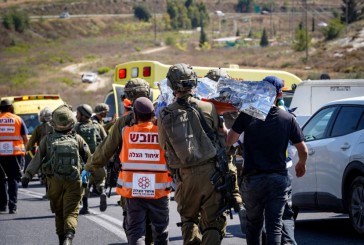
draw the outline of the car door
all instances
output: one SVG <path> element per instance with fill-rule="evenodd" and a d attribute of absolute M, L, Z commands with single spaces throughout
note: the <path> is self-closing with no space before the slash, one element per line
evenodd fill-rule
<path fill-rule="evenodd" d="M 343 174 L 350 161 L 351 153 L 355 147 L 355 144 L 358 140 L 361 134 L 358 130 L 358 126 L 364 112 L 364 107 L 353 105 L 340 106 L 340 107 L 331 127 L 327 138 L 321 147 L 315 149 L 315 154 L 318 159 L 316 161 L 317 195 L 318 206 L 327 208 L 331 206 L 334 208 L 341 205 L 342 193 L 342 184 Z"/>
<path fill-rule="evenodd" d="M 330 140 L 326 136 L 334 115 L 335 115 L 338 107 L 333 106 L 322 109 L 315 114 L 310 119 L 303 127 L 303 132 L 308 150 L 308 156 L 306 164 L 306 174 L 300 178 L 293 178 L 292 185 L 293 196 L 292 201 L 295 206 L 310 208 L 316 208 L 317 202 L 317 186 L 316 169 L 318 164 L 327 161 L 327 158 L 325 146 Z M 296 163 L 298 159 L 297 154 L 293 157 L 293 162 Z M 289 171 L 293 171 L 292 167 Z"/>

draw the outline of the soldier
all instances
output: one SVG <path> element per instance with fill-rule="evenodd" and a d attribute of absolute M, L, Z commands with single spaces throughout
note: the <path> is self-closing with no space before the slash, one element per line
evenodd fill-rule
<path fill-rule="evenodd" d="M 17 205 L 18 183 L 21 179 L 21 164 L 24 160 L 25 152 L 25 145 L 28 141 L 27 137 L 28 131 L 24 121 L 18 116 L 14 114 L 14 108 L 10 100 L 6 99 L 1 101 L 0 106 L 0 180 L 0 212 L 5 212 L 8 205 L 10 215 L 11 214 L 17 214 Z"/>
<path fill-rule="evenodd" d="M 38 125 L 34 130 L 32 134 L 26 147 L 26 151 L 33 157 L 33 153 L 35 152 L 35 146 L 39 146 L 41 139 L 48 134 L 54 131 L 53 127 L 50 122 L 52 118 L 52 111 L 50 108 L 46 107 L 40 111 L 39 116 L 39 120 L 41 124 Z M 46 193 L 43 197 L 43 199 L 48 199 L 48 189 L 46 181 L 46 178 L 43 174 L 41 177 L 41 183 L 45 185 L 46 189 Z"/>
<path fill-rule="evenodd" d="M 76 117 L 78 122 L 75 127 L 76 133 L 80 135 L 87 143 L 90 149 L 91 153 L 93 153 L 98 145 L 105 139 L 107 135 L 103 127 L 99 123 L 95 123 L 91 120 L 92 110 L 91 106 L 87 104 L 82 104 L 77 107 L 77 113 Z M 89 186 L 93 185 L 94 187 L 93 192 L 100 195 L 100 211 L 105 211 L 107 207 L 106 195 L 105 190 L 105 181 L 106 173 L 105 168 L 100 168 L 92 174 L 89 182 L 86 186 L 84 195 L 82 199 L 83 206 L 81 210 L 80 209 L 80 214 L 89 214 L 88 203 L 88 197 L 90 193 L 90 189 Z"/>
<path fill-rule="evenodd" d="M 77 135 L 73 129 L 76 121 L 72 111 L 67 105 L 61 105 L 52 112 L 52 122 L 55 132 L 49 134 L 41 140 L 38 151 L 28 166 L 22 179 L 22 184 L 25 189 L 29 182 L 41 167 L 43 172 L 47 176 L 48 190 L 48 195 L 52 212 L 55 213 L 56 232 L 59 238 L 59 244 L 67 245 L 71 244 L 76 230 L 79 212 L 79 205 L 82 195 L 82 186 L 80 174 L 84 164 L 91 155 L 88 145 L 81 136 Z"/>
<path fill-rule="evenodd" d="M 227 154 L 229 166 L 229 170 L 235 177 L 235 187 L 233 193 L 235 200 L 236 205 L 234 206 L 235 211 L 238 211 L 241 225 L 241 230 L 244 235 L 245 233 L 245 227 L 246 220 L 245 215 L 245 209 L 243 206 L 243 202 L 239 190 L 237 171 L 237 168 L 235 162 L 236 156 L 236 152 L 241 149 L 240 146 L 235 147 L 231 146 L 227 148 Z M 230 78 L 227 72 L 219 68 L 217 69 L 212 69 L 204 76 L 216 82 L 221 78 Z M 237 112 L 225 112 L 222 116 L 224 121 L 227 128 L 230 129 L 233 124 L 239 113 Z M 241 150 L 240 154 L 242 154 Z"/>
<path fill-rule="evenodd" d="M 121 142 L 122 136 L 122 129 L 126 126 L 132 126 L 135 122 L 134 117 L 134 113 L 131 111 L 130 113 L 117 119 L 108 136 L 96 150 L 93 155 L 86 167 L 87 171 L 96 169 L 104 166 L 113 155 L 121 150 L 121 144 L 117 144 L 114 142 Z M 126 98 L 133 102 L 138 98 L 143 97 L 150 97 L 150 87 L 148 83 L 143 79 L 139 78 L 133 78 L 126 83 L 124 90 Z M 151 227 L 150 225 L 150 221 L 147 219 L 145 244 L 152 244 L 153 240 Z M 127 208 L 125 205 L 125 198 L 122 197 L 120 201 L 120 205 L 123 209 L 124 221 L 123 223 L 124 229 L 127 233 Z"/>
<path fill-rule="evenodd" d="M 109 111 L 109 107 L 107 104 L 103 103 L 99 103 L 95 106 L 94 111 L 95 113 L 96 114 L 91 117 L 92 121 L 96 122 L 102 125 L 107 133 L 109 133 L 108 132 L 115 122 L 116 120 L 116 115 L 113 115 L 112 120 L 106 124 L 105 124 L 103 120 L 107 115 Z"/>
<path fill-rule="evenodd" d="M 197 76 L 190 65 L 182 63 L 171 66 L 167 74 L 167 84 L 173 91 L 176 101 L 161 110 L 158 116 L 159 138 L 160 143 L 166 154 L 166 158 L 169 169 L 174 174 L 176 183 L 175 198 L 182 223 L 182 233 L 184 244 L 221 244 L 226 223 L 226 216 L 218 214 L 223 205 L 223 197 L 221 193 L 216 191 L 214 186 L 211 182 L 211 178 L 216 172 L 216 149 L 214 143 L 206 134 L 202 128 L 202 120 L 212 131 L 215 136 L 219 131 L 222 137 L 226 134 L 226 130 L 220 122 L 219 117 L 212 103 L 204 102 L 192 97 L 192 91 L 197 85 Z M 224 141 L 224 136 L 217 140 Z M 195 109 L 186 109 L 191 108 L 192 105 Z M 173 115 L 178 116 L 173 119 Z M 196 110 L 200 113 L 193 112 Z"/>

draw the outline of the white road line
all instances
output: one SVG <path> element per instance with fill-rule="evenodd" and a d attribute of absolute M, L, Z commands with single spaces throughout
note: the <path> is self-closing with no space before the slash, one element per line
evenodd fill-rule
<path fill-rule="evenodd" d="M 28 195 L 34 197 L 36 197 L 42 199 L 42 198 L 44 194 L 43 194 L 36 192 L 31 191 L 23 189 L 20 189 L 19 187 L 18 192 L 19 192 L 23 194 Z"/>
<path fill-rule="evenodd" d="M 123 241 L 121 242 L 127 242 L 127 239 L 125 234 L 122 228 L 122 223 L 121 221 L 121 226 L 115 226 L 104 220 L 98 216 L 94 215 L 86 215 L 83 217 L 85 217 L 90 220 L 103 227 L 109 231 L 113 233 Z M 106 215 L 100 215 L 105 218 L 104 216 L 108 216 Z M 111 218 L 110 215 L 109 218 Z"/>

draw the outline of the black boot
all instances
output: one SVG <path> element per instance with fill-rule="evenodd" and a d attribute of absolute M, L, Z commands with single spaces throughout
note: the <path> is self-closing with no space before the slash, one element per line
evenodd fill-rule
<path fill-rule="evenodd" d="M 83 205 L 80 211 L 79 212 L 80 215 L 89 214 L 90 212 L 88 208 L 88 199 L 87 197 L 83 197 L 82 199 L 82 203 Z"/>
<path fill-rule="evenodd" d="M 100 211 L 103 212 L 107 209 L 107 197 L 105 191 L 103 187 L 99 188 L 101 189 L 100 200 Z"/>
<path fill-rule="evenodd" d="M 63 245 L 64 239 L 64 235 L 58 235 L 59 241 L 59 245 Z"/>
<path fill-rule="evenodd" d="M 72 241 L 74 237 L 74 232 L 72 231 L 68 231 L 64 236 L 64 240 L 63 245 L 72 245 Z"/>

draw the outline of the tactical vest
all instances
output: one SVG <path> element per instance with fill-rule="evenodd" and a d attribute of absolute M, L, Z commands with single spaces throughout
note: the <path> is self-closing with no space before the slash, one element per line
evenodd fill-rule
<path fill-rule="evenodd" d="M 161 110 L 160 115 L 161 124 L 160 127 L 163 127 L 169 140 L 166 146 L 166 159 L 169 167 L 174 168 L 182 168 L 200 165 L 202 163 L 216 156 L 216 149 L 202 127 L 197 111 L 190 108 L 183 108 L 174 106 L 174 104 L 171 104 Z"/>
<path fill-rule="evenodd" d="M 96 123 L 93 122 L 89 123 L 78 123 L 75 128 L 76 133 L 78 134 L 85 140 L 89 147 L 91 153 L 94 153 L 96 147 L 102 142 L 99 130 Z"/>
<path fill-rule="evenodd" d="M 79 146 L 78 142 L 76 138 L 76 134 L 64 134 L 56 132 L 52 132 L 47 137 L 47 152 L 50 154 L 47 154 L 48 160 L 42 164 L 42 172 L 47 175 L 53 175 L 67 179 L 75 180 L 80 178 L 80 172 L 82 168 L 82 161 L 79 152 Z"/>
<path fill-rule="evenodd" d="M 4 156 L 13 155 L 25 155 L 25 148 L 22 136 L 21 135 L 22 119 L 18 116 L 9 112 L 5 112 L 0 114 L 0 155 Z"/>
<path fill-rule="evenodd" d="M 172 180 L 167 170 L 164 156 L 164 152 L 159 145 L 158 136 L 158 128 L 152 122 L 148 122 L 135 125 L 131 127 L 124 127 L 123 130 L 122 149 L 119 156 L 121 161 L 122 167 L 118 178 L 116 192 L 120 195 L 129 198 L 137 198 L 158 199 L 167 195 L 171 192 L 172 186 Z"/>

